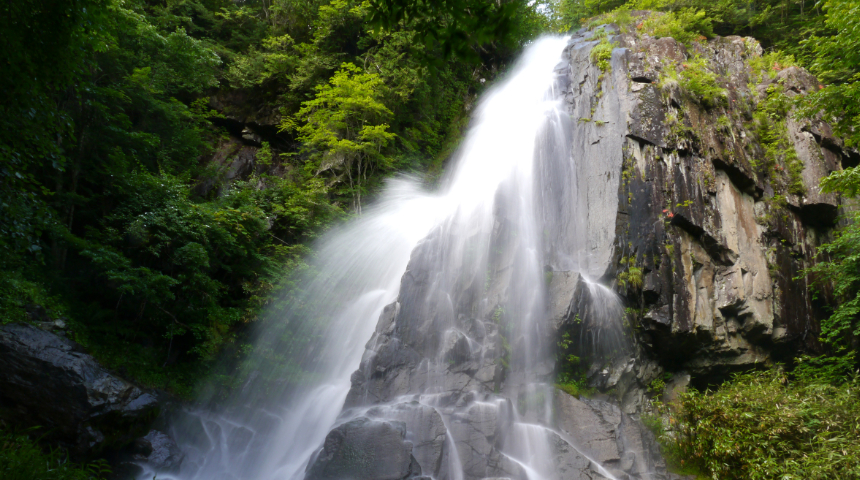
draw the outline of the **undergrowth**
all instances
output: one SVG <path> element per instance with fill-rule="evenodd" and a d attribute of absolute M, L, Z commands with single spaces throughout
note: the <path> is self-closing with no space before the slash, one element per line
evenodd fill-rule
<path fill-rule="evenodd" d="M 698 55 L 682 63 L 682 69 L 677 74 L 677 80 L 682 88 L 698 103 L 707 109 L 711 109 L 719 106 L 725 103 L 726 97 L 726 91 L 718 84 L 716 74 L 710 70 L 708 60 Z M 673 74 L 670 70 L 669 75 Z"/>
<path fill-rule="evenodd" d="M 42 307 L 56 317 L 64 316 L 67 308 L 60 298 L 49 293 L 45 285 L 27 278 L 22 272 L 0 269 L 0 325 L 15 322 L 25 322 L 29 321 L 28 307 L 37 305 Z"/>
<path fill-rule="evenodd" d="M 780 368 L 737 375 L 714 392 L 690 391 L 681 395 L 673 408 L 659 407 L 668 418 L 668 428 L 658 416 L 650 417 L 645 423 L 658 435 L 668 462 L 684 472 L 716 479 L 817 479 L 860 478 L 860 385 L 857 376 L 841 384 L 831 384 L 807 375 L 791 378 Z"/>
<path fill-rule="evenodd" d="M 4 480 L 102 480 L 111 472 L 106 462 L 100 461 L 82 465 L 74 464 L 67 459 L 63 452 L 59 450 L 43 451 L 37 443 L 25 434 L 6 431 L 0 429 L 0 477 Z"/>

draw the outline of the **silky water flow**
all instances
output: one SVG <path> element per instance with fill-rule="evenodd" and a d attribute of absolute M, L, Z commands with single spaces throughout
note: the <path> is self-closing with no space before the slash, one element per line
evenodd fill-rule
<path fill-rule="evenodd" d="M 528 48 L 512 71 L 484 96 L 439 193 L 426 193 L 417 179 L 403 177 L 390 181 L 379 200 L 357 219 L 328 233 L 316 248 L 316 255 L 295 289 L 279 300 L 287 307 L 259 323 L 251 359 L 245 365 L 248 381 L 232 398 L 208 402 L 219 407 L 181 413 L 169 428 L 186 456 L 179 473 L 146 472 L 139 478 L 174 480 L 258 480 L 327 478 L 315 465 L 327 434 L 334 428 L 362 419 L 396 422 L 414 446 L 411 453 L 426 478 L 460 480 L 491 477 L 550 479 L 558 477 L 553 456 L 560 442 L 575 449 L 576 441 L 552 429 L 553 342 L 547 323 L 547 255 L 564 259 L 566 269 L 588 275 L 588 256 L 581 238 L 586 228 L 576 186 L 576 163 L 587 159 L 570 158 L 571 121 L 560 92 L 566 65 L 559 62 L 568 39 L 543 37 Z M 620 335 L 621 311 L 613 292 L 590 282 L 593 324 L 583 340 L 597 346 Z M 549 238 L 557 233 L 568 237 L 563 251 Z M 615 478 L 594 461 L 595 477 Z"/>

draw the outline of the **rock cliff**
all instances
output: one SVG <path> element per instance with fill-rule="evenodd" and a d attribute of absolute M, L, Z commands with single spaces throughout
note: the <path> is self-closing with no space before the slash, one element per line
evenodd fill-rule
<path fill-rule="evenodd" d="M 385 478 L 462 478 L 447 466 L 460 464 L 465 479 L 527 477 L 525 467 L 510 454 L 541 445 L 552 461 L 552 479 L 669 478 L 651 437 L 636 416 L 647 408 L 647 385 L 667 372 L 674 373 L 673 391 L 691 381 L 707 385 L 734 371 L 789 358 L 798 352 L 814 350 L 822 305 L 809 292 L 808 279 L 798 278 L 836 222 L 841 200 L 818 190 L 819 179 L 857 157 L 844 148 L 825 123 L 794 118 L 790 98 L 818 87 L 816 79 L 800 68 L 770 64 L 752 38 L 725 37 L 684 45 L 670 38 L 655 38 L 613 25 L 575 32 L 555 73 L 570 118 L 557 123 L 570 148 L 551 154 L 569 159 L 562 167 L 546 167 L 552 158 L 538 158 L 539 220 L 542 230 L 546 315 L 534 325 L 537 350 L 552 350 L 564 334 L 579 339 L 595 333 L 597 316 L 615 315 L 627 328 L 614 355 L 587 351 L 589 384 L 611 395 L 579 400 L 558 390 L 529 387 L 531 381 L 552 384 L 556 370 L 550 357 L 528 356 L 525 334 L 506 326 L 506 306 L 522 287 L 517 264 L 520 246 L 511 206 L 497 199 L 487 272 L 465 270 L 453 280 L 433 273 L 466 260 L 448 247 L 451 240 L 443 226 L 429 235 L 414 251 L 397 300 L 385 309 L 352 382 L 344 417 L 355 419 L 334 429 L 309 470 L 309 478 L 328 478 L 327 472 L 353 460 L 339 457 L 365 427 L 386 432 L 378 448 L 364 444 L 362 458 L 381 458 L 396 450 L 399 460 Z M 623 308 L 595 312 L 596 303 L 604 304 L 611 288 L 623 299 Z M 611 54 L 601 60 L 594 55 L 597 46 Z"/>
<path fill-rule="evenodd" d="M 72 341 L 28 324 L 8 324 L 0 329 L 0 400 L 4 420 L 25 427 L 42 426 L 48 438 L 68 447 L 77 456 L 90 456 L 125 446 L 145 433 L 159 412 L 159 404 L 155 396 L 111 374 Z"/>
<path fill-rule="evenodd" d="M 622 32 L 614 25 L 603 28 L 614 48 L 605 73 L 594 65 L 589 53 L 598 40 L 588 40 L 592 32 L 581 32 L 567 51 L 571 64 L 567 99 L 576 120 L 573 152 L 584 180 L 604 178 L 618 192 L 616 205 L 595 204 L 586 192 L 581 194 L 588 211 L 589 245 L 597 262 L 589 270 L 625 297 L 629 320 L 635 331 L 640 355 L 602 371 L 593 370 L 591 379 L 605 388 L 624 387 L 624 377 L 637 377 L 639 388 L 657 377 L 661 370 L 688 372 L 701 385 L 719 381 L 730 372 L 791 358 L 799 352 L 817 350 L 816 336 L 826 292 L 816 301 L 801 270 L 813 264 L 817 247 L 828 238 L 841 205 L 836 195 L 820 193 L 819 180 L 831 172 L 856 163 L 856 152 L 845 149 L 826 123 L 794 117 L 790 99 L 820 86 L 815 78 L 801 68 L 768 62 L 753 38 L 725 37 L 685 46 L 671 38 L 657 38 Z M 561 331 L 578 329 L 572 321 L 586 293 L 581 284 L 576 288 L 552 288 L 555 320 Z M 630 412 L 641 406 L 641 388 L 625 402 Z M 703 82 L 713 87 L 712 98 L 703 97 Z"/>

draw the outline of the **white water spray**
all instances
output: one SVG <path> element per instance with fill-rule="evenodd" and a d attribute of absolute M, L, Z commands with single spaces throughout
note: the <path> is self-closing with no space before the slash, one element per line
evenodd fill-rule
<path fill-rule="evenodd" d="M 300 294 L 289 297 L 286 317 L 263 323 L 248 369 L 252 380 L 217 413 L 202 411 L 190 413 L 171 430 L 188 455 L 178 475 L 159 474 L 158 478 L 172 480 L 302 480 L 309 463 L 332 427 L 363 414 L 397 418 L 399 405 L 409 401 L 441 413 L 446 431 L 447 463 L 438 475 L 454 480 L 476 477 L 462 457 L 471 448 L 462 427 L 464 418 L 497 419 L 510 409 L 508 398 L 543 398 L 539 418 L 522 419 L 514 412 L 500 454 L 530 479 L 554 478 L 548 443 L 555 433 L 533 422 L 549 423 L 550 367 L 545 329 L 546 291 L 543 266 L 545 253 L 541 202 L 554 169 L 571 169 L 570 165 L 552 166 L 559 162 L 569 162 L 569 120 L 558 91 L 556 67 L 567 39 L 545 38 L 531 45 L 507 78 L 485 96 L 439 194 L 426 193 L 415 179 L 403 178 L 391 181 L 378 202 L 359 219 L 326 235 L 316 250 L 318 260 L 300 282 Z M 409 394 L 383 400 L 380 405 L 342 410 L 344 402 L 371 403 L 369 389 L 357 393 L 350 377 L 358 366 L 377 353 L 375 328 L 384 307 L 399 299 L 407 267 L 431 277 L 417 301 L 403 303 L 413 318 L 434 316 L 434 332 L 425 339 L 402 339 L 404 343 L 426 340 L 425 357 L 415 371 Z M 486 367 L 492 380 L 498 361 L 506 365 L 505 391 L 494 394 L 486 383 L 452 396 L 450 346 L 463 339 L 458 355 L 474 360 L 479 378 Z M 575 266 L 582 252 L 553 252 Z M 484 325 L 479 336 L 462 324 L 466 317 Z M 581 234 L 583 229 L 569 225 L 563 232 Z M 614 479 L 606 470 L 597 465 L 595 473 Z M 499 337 L 509 353 L 498 353 Z"/>

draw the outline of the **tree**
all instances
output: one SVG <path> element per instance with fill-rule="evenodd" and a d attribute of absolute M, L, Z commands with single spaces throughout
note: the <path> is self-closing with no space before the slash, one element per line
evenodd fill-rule
<path fill-rule="evenodd" d="M 370 23 L 384 29 L 393 29 L 402 24 L 416 31 L 418 40 L 430 49 L 441 46 L 446 57 L 451 56 L 472 59 L 477 58 L 474 48 L 493 42 L 509 43 L 517 37 L 519 16 L 526 11 L 529 3 L 522 0 L 512 0 L 499 2 L 483 0 L 369 0 L 370 16 Z"/>
<path fill-rule="evenodd" d="M 305 143 L 306 149 L 316 161 L 316 176 L 327 171 L 336 174 L 333 183 L 339 183 L 342 176 L 346 176 L 350 192 L 353 197 L 353 209 L 360 214 L 362 189 L 369 173 L 376 168 L 388 168 L 392 160 L 383 153 L 383 149 L 396 135 L 388 131 L 388 124 L 383 122 L 391 117 L 392 113 L 382 102 L 384 91 L 383 82 L 379 75 L 365 73 L 352 63 L 344 63 L 327 84 L 318 86 L 315 99 L 304 102 L 295 117 L 286 117 L 281 124 L 281 130 L 298 130 L 299 140 Z M 297 127 L 298 121 L 305 123 Z"/>
<path fill-rule="evenodd" d="M 816 55 L 809 68 L 828 86 L 808 96 L 809 106 L 808 113 L 823 113 L 828 121 L 832 122 L 835 128 L 835 133 L 841 137 L 849 147 L 860 148 L 860 131 L 856 128 L 860 120 L 860 4 L 852 0 L 827 0 L 822 4 L 826 14 L 826 25 L 835 35 L 810 38 L 803 43 L 811 46 Z"/>

